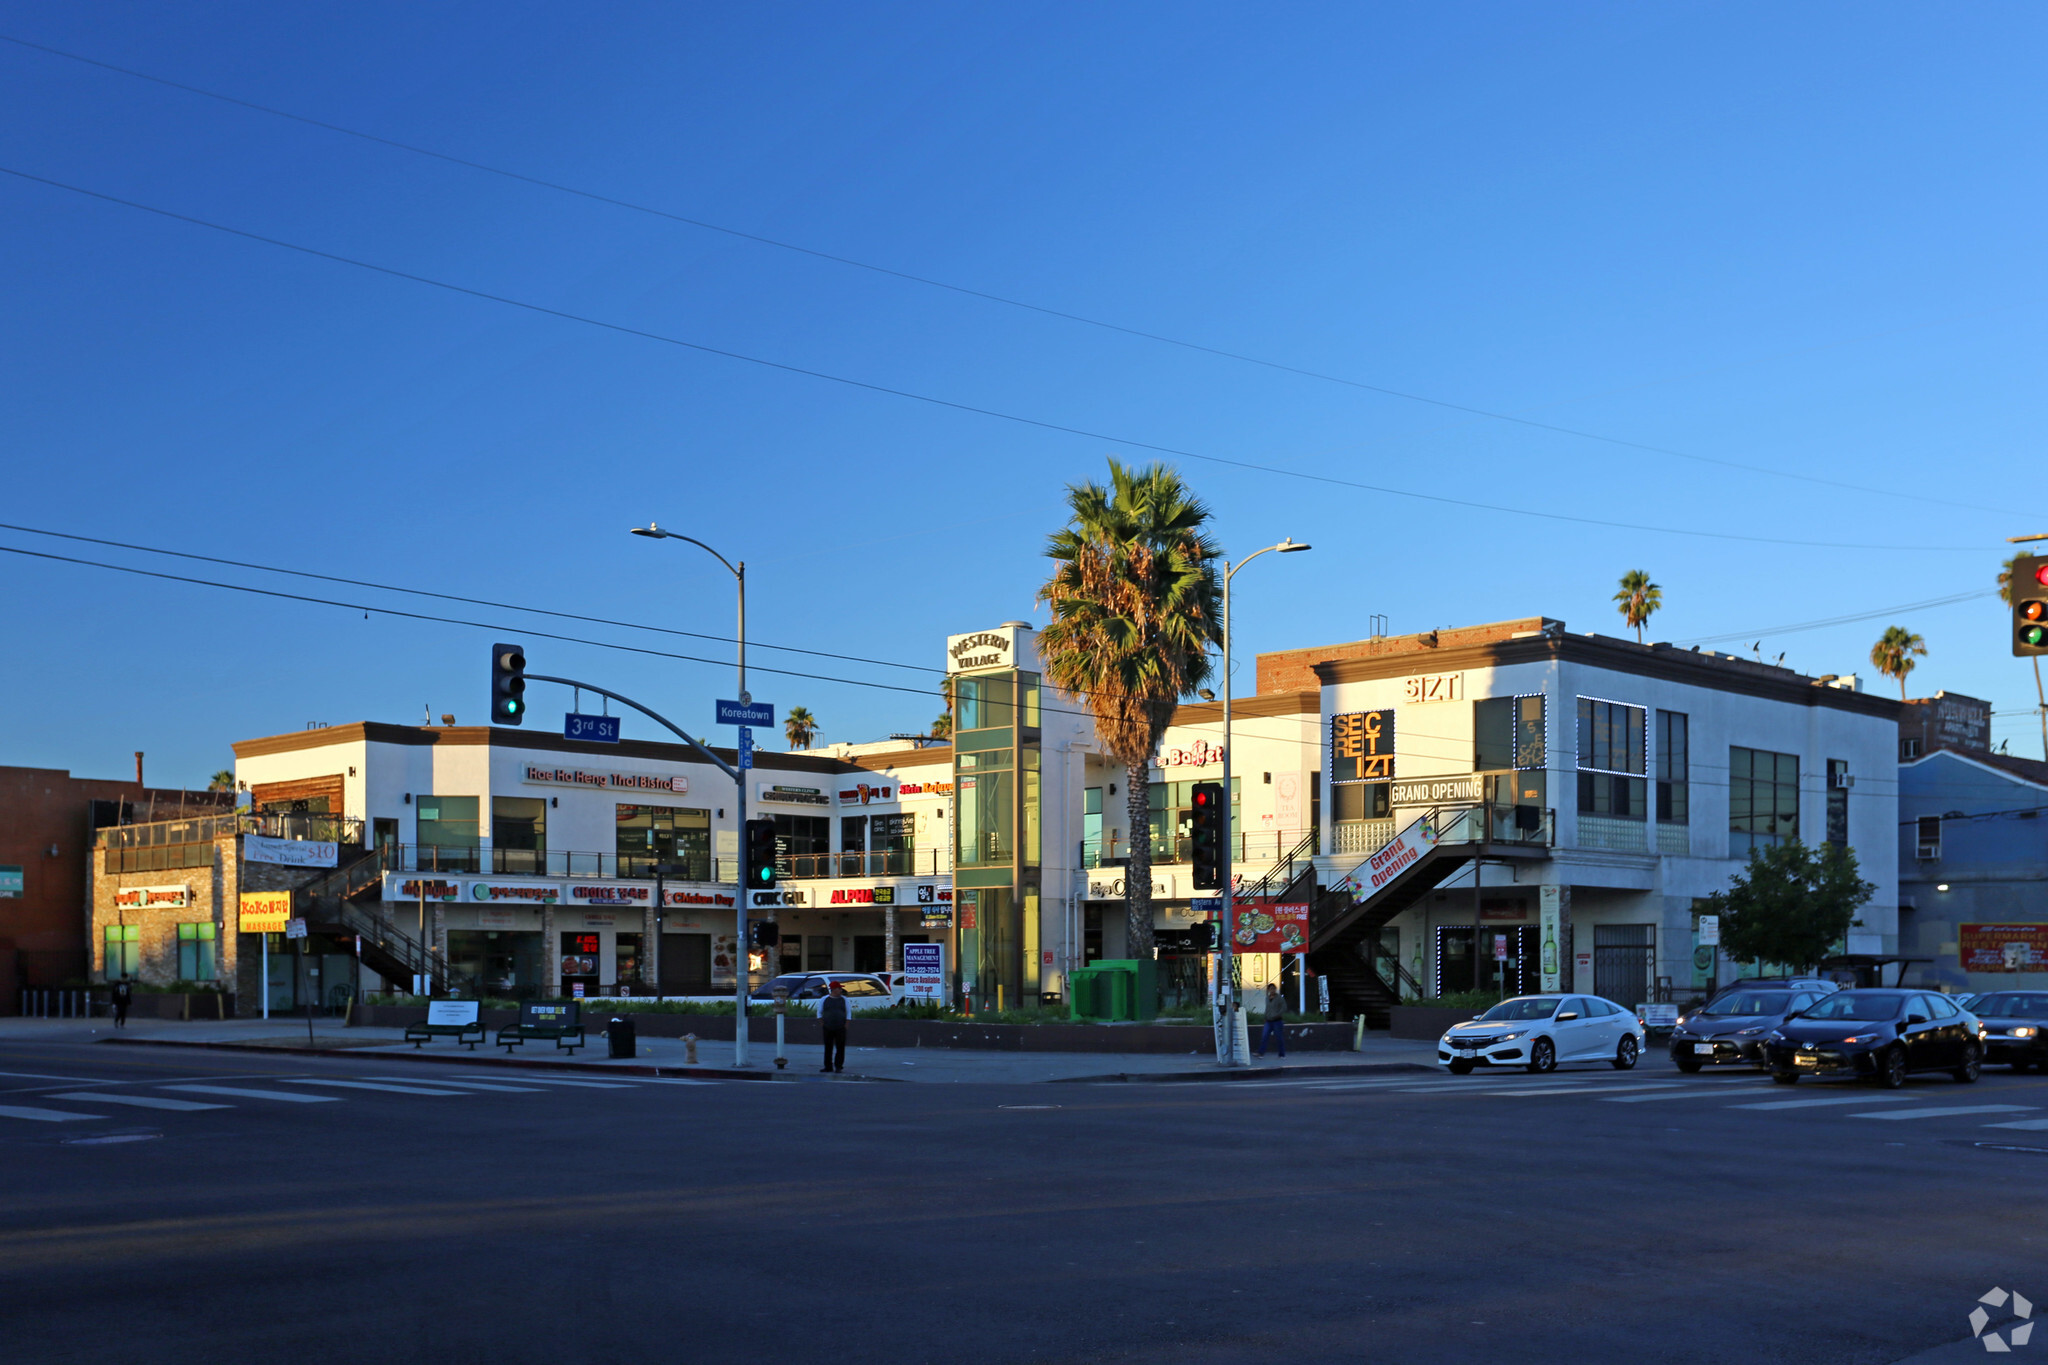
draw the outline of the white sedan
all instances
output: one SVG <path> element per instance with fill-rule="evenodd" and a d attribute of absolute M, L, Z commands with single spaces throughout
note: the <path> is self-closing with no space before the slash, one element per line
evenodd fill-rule
<path fill-rule="evenodd" d="M 1477 1066 L 1519 1066 L 1536 1073 L 1548 1072 L 1565 1062 L 1605 1062 L 1622 1071 L 1635 1067 L 1646 1040 L 1646 1027 L 1634 1012 L 1601 997 L 1584 995 L 1540 995 L 1510 998 L 1474 1020 L 1454 1026 L 1440 1038 L 1438 1060 L 1454 1074 L 1468 1074 Z"/>

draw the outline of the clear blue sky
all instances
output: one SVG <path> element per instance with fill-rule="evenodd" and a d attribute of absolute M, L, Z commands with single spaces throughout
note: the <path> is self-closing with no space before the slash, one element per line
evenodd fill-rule
<path fill-rule="evenodd" d="M 1928 639 L 1913 686 L 1993 697 L 2016 753 L 2039 753 L 2030 671 L 2009 656 L 1995 598 L 1800 633 L 1768 628 L 1988 588 L 2009 534 L 2048 529 L 2048 513 L 2008 473 L 2042 465 L 2042 10 L 2023 5 L 719 6 L 0 5 L 0 32 L 457 156 L 920 275 L 1377 386 L 1771 472 L 1753 472 L 1498 420 L 1202 354 L 938 290 L 532 187 L 0 42 L 0 166 L 624 326 L 1115 437 L 1070 436 L 766 369 L 396 280 L 0 175 L 0 422 L 8 522 L 718 634 L 731 626 L 730 579 L 701 553 L 624 534 L 653 517 L 747 560 L 756 640 L 935 665 L 945 634 L 1028 616 L 1065 485 L 1148 443 L 1364 484 L 1627 524 L 1611 528 L 1463 507 L 1182 458 L 1233 553 L 1294 535 L 1315 553 L 1259 562 L 1238 578 L 1240 687 L 1254 651 L 1361 637 L 1378 611 L 1397 632 L 1538 613 L 1617 635 L 1615 579 L 1641 566 L 1666 588 L 1653 638 L 1751 643 L 1808 672 L 1855 672 L 1891 618 Z M 153 781 L 204 781 L 237 738 L 359 719 L 484 718 L 486 630 L 409 622 L 1 555 L 7 667 L 0 675 L 0 760 L 119 777 L 145 748 Z M 732 688 L 730 670 L 528 638 L 536 669 L 602 678 L 696 723 Z M 757 697 L 812 708 L 828 741 L 925 726 L 932 698 L 758 674 Z M 402 607 L 418 602 L 2 532 L 1 543 Z M 922 675 L 756 651 L 752 662 L 917 686 Z M 721 645 L 572 625 L 567 632 L 723 658 Z M 1880 548 L 1842 550 L 1672 534 L 1676 529 Z M 513 612 L 448 612 L 546 629 Z"/>

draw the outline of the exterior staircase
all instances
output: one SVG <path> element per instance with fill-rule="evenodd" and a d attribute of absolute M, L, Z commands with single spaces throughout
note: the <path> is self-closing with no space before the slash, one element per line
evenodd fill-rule
<path fill-rule="evenodd" d="M 308 923 L 324 932 L 353 935 L 359 940 L 361 960 L 389 982 L 409 985 L 415 976 L 428 976 L 434 995 L 447 997 L 476 996 L 477 984 L 471 976 L 454 968 L 447 959 L 382 913 L 381 888 L 386 869 L 386 853 L 373 848 L 305 886 L 298 894 Z"/>
<path fill-rule="evenodd" d="M 1317 891 L 1311 905 L 1308 965 L 1330 982 L 1332 1011 L 1364 1016 L 1370 1028 L 1388 1028 L 1391 1008 L 1406 995 L 1422 995 L 1419 985 L 1394 958 L 1380 952 L 1380 930 L 1394 917 L 1475 861 L 1524 862 L 1547 860 L 1555 826 L 1551 813 L 1532 807 L 1477 805 L 1432 808 L 1407 825 L 1383 848 L 1368 856 L 1335 886 Z"/>

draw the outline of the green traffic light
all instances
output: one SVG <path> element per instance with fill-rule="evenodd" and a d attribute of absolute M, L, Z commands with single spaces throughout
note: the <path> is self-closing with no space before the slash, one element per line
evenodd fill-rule
<path fill-rule="evenodd" d="M 2021 630 L 2021 640 L 2029 646 L 2037 647 L 2043 645 L 2044 641 L 2048 641 L 2048 630 L 2039 625 L 2030 625 Z"/>

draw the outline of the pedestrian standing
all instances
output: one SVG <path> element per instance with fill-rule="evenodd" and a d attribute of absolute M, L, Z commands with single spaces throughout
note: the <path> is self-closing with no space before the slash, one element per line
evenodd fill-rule
<path fill-rule="evenodd" d="M 840 983 L 834 981 L 830 988 L 830 993 L 819 1002 L 818 1013 L 822 1029 L 824 1052 L 822 1071 L 829 1073 L 844 1071 L 849 1006 Z"/>
<path fill-rule="evenodd" d="M 112 999 L 116 1028 L 125 1028 L 132 997 L 132 987 L 130 982 L 125 976 L 116 982 L 112 989 Z"/>
<path fill-rule="evenodd" d="M 1263 1056 L 1269 1042 L 1277 1042 L 1279 1057 L 1285 1058 L 1285 1017 L 1286 1005 L 1284 996 L 1277 985 L 1269 984 L 1266 990 L 1265 1003 L 1265 1021 L 1257 1051 L 1258 1056 Z"/>

